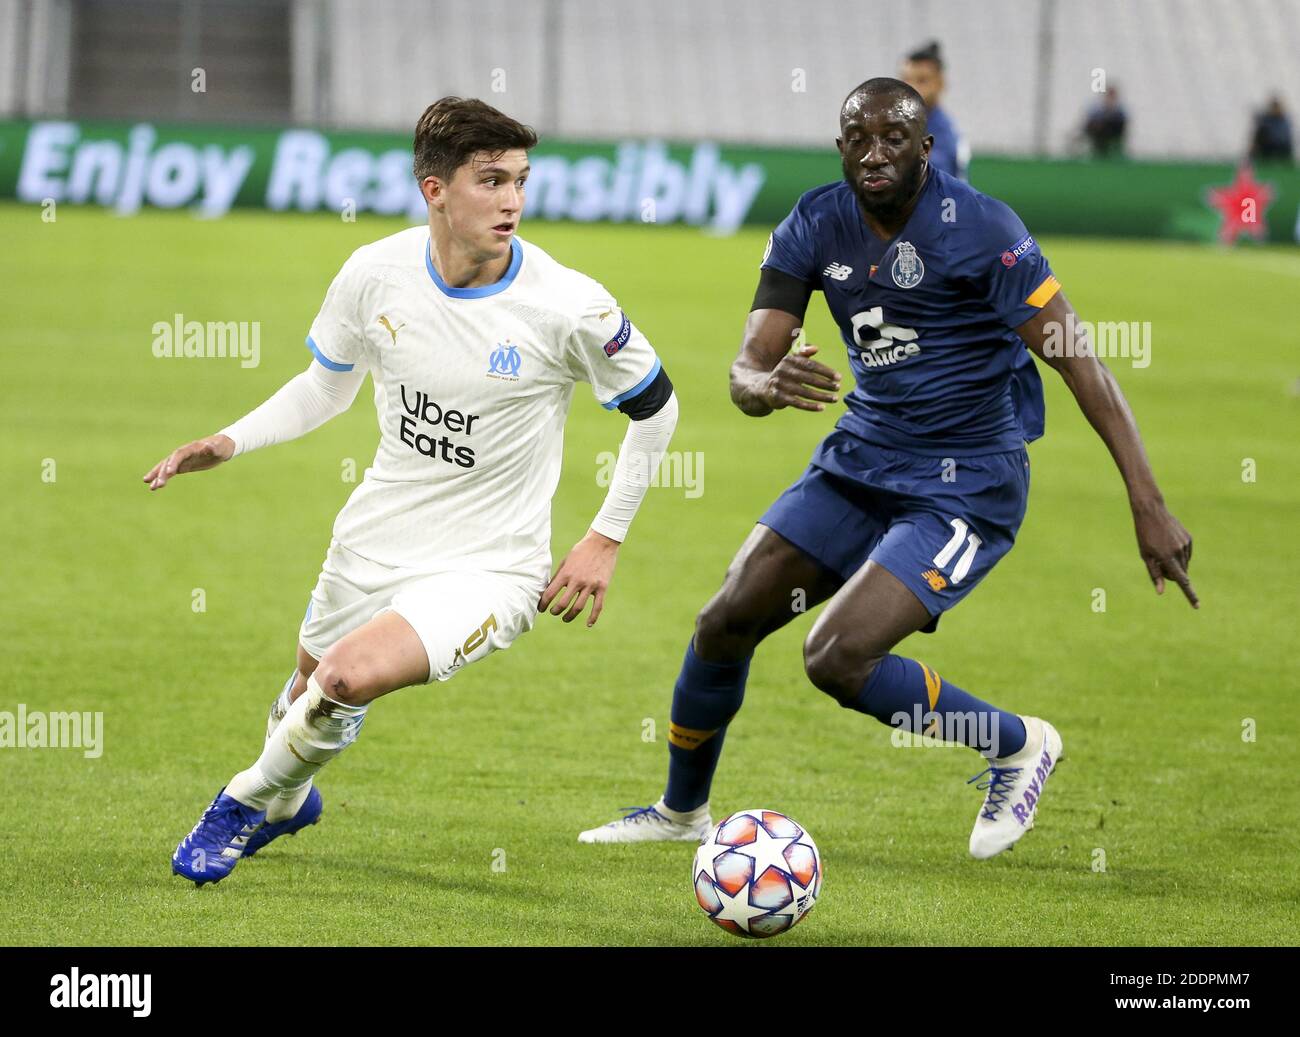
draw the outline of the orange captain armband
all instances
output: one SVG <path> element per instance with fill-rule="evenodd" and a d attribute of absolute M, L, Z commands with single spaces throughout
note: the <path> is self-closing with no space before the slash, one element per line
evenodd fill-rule
<path fill-rule="evenodd" d="M 1041 308 L 1055 296 L 1061 289 L 1060 282 L 1051 274 L 1027 297 L 1025 303 L 1036 308 Z"/>

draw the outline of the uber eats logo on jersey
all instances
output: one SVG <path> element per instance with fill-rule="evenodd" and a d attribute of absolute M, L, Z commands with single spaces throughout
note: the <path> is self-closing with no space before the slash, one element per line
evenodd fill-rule
<path fill-rule="evenodd" d="M 450 408 L 445 409 L 422 391 L 408 393 L 407 387 L 402 383 L 400 390 L 403 408 L 407 413 L 400 418 L 399 433 L 400 440 L 422 455 L 466 468 L 473 468 L 476 463 L 474 451 L 470 446 L 457 445 L 445 435 L 421 431 L 425 425 L 433 429 L 472 435 L 474 423 L 481 417 Z"/>

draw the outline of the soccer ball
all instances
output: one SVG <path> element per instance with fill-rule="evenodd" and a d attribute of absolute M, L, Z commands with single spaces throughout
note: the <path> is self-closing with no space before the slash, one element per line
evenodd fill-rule
<path fill-rule="evenodd" d="M 808 833 L 790 817 L 772 810 L 752 809 L 731 814 L 717 825 L 695 855 L 692 877 L 697 902 L 715 924 L 741 937 L 767 938 L 789 930 L 812 908 L 821 888 L 822 868 L 818 850 Z"/>

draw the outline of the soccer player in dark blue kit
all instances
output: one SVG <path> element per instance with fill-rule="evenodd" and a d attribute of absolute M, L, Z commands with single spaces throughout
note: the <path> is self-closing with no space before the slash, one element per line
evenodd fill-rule
<path fill-rule="evenodd" d="M 938 41 L 932 41 L 925 46 L 909 54 L 902 66 L 899 77 L 919 93 L 927 107 L 926 132 L 934 139 L 928 157 L 929 166 L 967 181 L 970 156 L 969 145 L 948 113 L 940 104 L 945 88 L 944 64 Z"/>
<path fill-rule="evenodd" d="M 731 399 L 746 415 L 763 416 L 782 408 L 821 410 L 837 401 L 839 374 L 813 359 L 814 346 L 792 349 L 813 290 L 821 290 L 844 338 L 855 382 L 835 430 L 817 447 L 807 471 L 767 510 L 730 565 L 721 589 L 700 613 L 673 696 L 667 790 L 657 803 L 578 836 L 583 843 L 704 839 L 711 827 L 708 796 L 727 725 L 741 705 L 750 660 L 759 641 L 794 618 L 798 590 L 809 606 L 830 599 L 804 642 L 804 666 L 812 683 L 846 707 L 902 729 L 967 744 L 986 757 L 984 799 L 968 844 L 973 857 L 988 858 L 1012 846 L 1032 825 L 1046 782 L 1062 753 L 1062 738 L 1047 721 L 995 707 L 892 648 L 914 631 L 933 631 L 941 614 L 967 595 L 1011 547 L 1025 512 L 1029 486 L 1027 442 L 1043 434 L 1043 396 L 1031 349 L 1062 376 L 1087 419 L 1108 447 L 1129 493 L 1140 555 L 1159 594 L 1170 579 L 1197 605 L 1187 574 L 1192 538 L 1165 506 L 1146 457 L 1134 418 L 1113 376 L 1095 355 L 1037 244 L 1011 208 L 930 166 L 925 104 L 915 90 L 898 80 L 878 77 L 861 84 L 844 102 L 839 123 L 844 180 L 808 191 L 771 236 L 739 356 L 731 367 Z M 1078 333 L 1060 349 L 1062 328 Z"/>

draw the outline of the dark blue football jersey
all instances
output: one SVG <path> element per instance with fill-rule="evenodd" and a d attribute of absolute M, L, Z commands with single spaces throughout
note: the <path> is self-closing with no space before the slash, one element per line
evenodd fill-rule
<path fill-rule="evenodd" d="M 842 181 L 807 191 L 772 235 L 762 264 L 798 278 L 823 293 L 845 342 L 856 387 L 845 397 L 846 411 L 836 426 L 874 443 L 926 456 L 970 456 L 1016 449 L 1044 433 L 1043 387 L 1032 357 L 1015 330 L 1056 294 L 1060 287 L 1034 239 L 1009 206 L 932 167 L 917 204 L 905 227 L 890 241 L 879 241 L 867 226 L 850 185 Z"/>
<path fill-rule="evenodd" d="M 929 156 L 930 166 L 967 181 L 968 150 L 955 124 L 945 110 L 936 106 L 928 111 L 926 132 L 934 138 Z"/>

